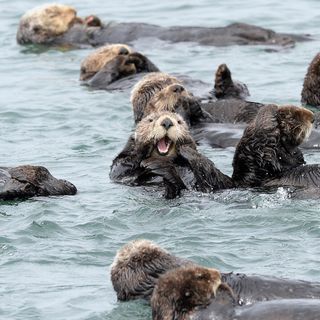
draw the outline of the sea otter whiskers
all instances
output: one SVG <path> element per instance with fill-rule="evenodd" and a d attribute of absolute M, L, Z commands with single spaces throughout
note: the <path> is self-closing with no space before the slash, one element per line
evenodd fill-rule
<path fill-rule="evenodd" d="M 174 113 L 166 112 L 160 112 L 151 114 L 141 120 L 137 126 L 134 137 L 130 138 L 123 151 L 115 158 L 111 167 L 110 178 L 115 181 L 122 182 L 132 185 L 144 185 L 155 181 L 154 177 L 161 177 L 165 185 L 167 198 L 172 198 L 180 194 L 180 191 L 185 188 L 197 190 L 203 192 L 210 192 L 220 189 L 229 188 L 233 186 L 231 179 L 219 171 L 210 160 L 199 153 L 196 149 L 196 145 L 189 132 L 186 124 L 180 116 Z"/>

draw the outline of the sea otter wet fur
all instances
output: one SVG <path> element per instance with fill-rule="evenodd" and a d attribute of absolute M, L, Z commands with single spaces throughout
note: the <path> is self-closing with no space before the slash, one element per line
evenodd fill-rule
<path fill-rule="evenodd" d="M 168 320 L 172 319 L 181 320 L 271 320 L 314 320 L 319 318 L 320 310 L 320 300 L 316 299 L 286 299 L 258 302 L 252 305 L 242 306 L 235 297 L 232 289 L 224 282 L 218 270 L 194 266 L 184 267 L 174 269 L 160 276 L 151 298 L 152 316 L 152 320 Z"/>
<path fill-rule="evenodd" d="M 154 180 L 155 176 L 161 177 L 166 188 L 165 197 L 172 198 L 180 194 L 181 190 L 186 188 L 203 192 L 212 192 L 216 190 L 230 188 L 234 186 L 230 178 L 219 171 L 211 161 L 197 151 L 195 143 L 190 134 L 187 126 L 183 119 L 177 114 L 168 112 L 161 112 L 159 113 L 154 113 L 142 119 L 137 126 L 134 137 L 130 137 L 128 142 L 123 151 L 115 158 L 111 167 L 110 178 L 115 181 L 125 183 L 131 185 L 147 185 Z"/>
<path fill-rule="evenodd" d="M 248 126 L 245 130 L 242 137 L 237 146 L 233 161 L 233 179 L 237 186 L 242 187 L 254 187 L 266 185 L 269 182 L 283 177 L 285 173 L 301 165 L 305 164 L 304 158 L 299 146 L 310 134 L 314 117 L 312 112 L 306 109 L 293 106 L 283 106 L 269 105 L 260 109 L 256 117 Z"/>

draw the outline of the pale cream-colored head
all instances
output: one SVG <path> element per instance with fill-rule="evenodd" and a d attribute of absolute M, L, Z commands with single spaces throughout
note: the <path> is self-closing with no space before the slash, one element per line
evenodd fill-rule
<path fill-rule="evenodd" d="M 83 60 L 81 64 L 80 75 L 80 80 L 84 80 L 88 79 L 92 77 L 99 71 L 103 68 L 103 66 L 117 56 L 122 55 L 127 55 L 133 52 L 132 48 L 130 46 L 123 44 L 114 44 L 110 45 L 106 45 L 96 50 L 90 54 Z"/>
<path fill-rule="evenodd" d="M 136 128 L 135 135 L 136 144 L 140 146 L 152 145 L 154 147 L 153 154 L 163 156 L 172 155 L 176 155 L 176 146 L 186 141 L 193 141 L 190 135 L 187 125 L 181 116 L 177 114 L 169 112 L 156 112 L 142 119 Z"/>
<path fill-rule="evenodd" d="M 146 107 L 144 112 L 144 116 L 154 112 L 162 111 L 166 111 L 175 112 L 179 100 L 183 97 L 190 97 L 189 93 L 182 85 L 178 83 L 173 84 L 169 85 L 158 92 L 152 97 Z"/>
<path fill-rule="evenodd" d="M 115 268 L 115 266 L 122 265 L 126 265 L 132 258 L 133 257 L 145 254 L 151 252 L 155 250 L 157 251 L 161 251 L 165 253 L 167 253 L 166 251 L 151 241 L 144 239 L 138 239 L 130 242 L 126 244 L 121 248 L 118 250 L 113 262 L 111 266 L 111 269 Z"/>
<path fill-rule="evenodd" d="M 66 5 L 58 4 L 46 4 L 27 11 L 21 18 L 17 35 L 17 39 L 19 43 L 26 43 L 30 42 L 35 43 L 43 43 L 68 31 L 69 29 L 77 19 L 77 13 L 74 8 Z"/>
<path fill-rule="evenodd" d="M 153 72 L 155 73 L 150 73 L 142 78 L 133 88 L 131 94 L 130 100 L 132 104 L 134 115 L 135 121 L 137 122 L 141 120 L 144 114 L 144 111 L 148 103 L 153 96 L 164 88 L 174 83 L 181 84 L 180 80 L 175 77 L 165 73 L 159 72 Z"/>

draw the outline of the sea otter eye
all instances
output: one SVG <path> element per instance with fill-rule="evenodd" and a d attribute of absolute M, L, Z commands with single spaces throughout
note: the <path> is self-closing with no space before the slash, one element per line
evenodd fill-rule
<path fill-rule="evenodd" d="M 183 121 L 179 120 L 176 122 L 181 125 L 183 123 L 181 122 Z"/>
<path fill-rule="evenodd" d="M 153 120 L 151 117 L 149 120 L 150 123 L 154 121 Z"/>

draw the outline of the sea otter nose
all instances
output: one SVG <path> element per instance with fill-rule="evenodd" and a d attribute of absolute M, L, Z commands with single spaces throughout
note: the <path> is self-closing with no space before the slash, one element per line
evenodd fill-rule
<path fill-rule="evenodd" d="M 163 126 L 167 131 L 172 125 L 173 127 L 173 122 L 168 118 L 166 118 L 162 121 L 161 126 Z"/>
<path fill-rule="evenodd" d="M 128 49 L 124 48 L 123 46 L 121 49 L 120 47 L 119 54 L 120 55 L 128 55 L 129 53 Z"/>
<path fill-rule="evenodd" d="M 176 93 L 180 93 L 184 91 L 185 89 L 183 86 L 179 85 L 173 85 L 172 88 L 172 92 Z"/>

